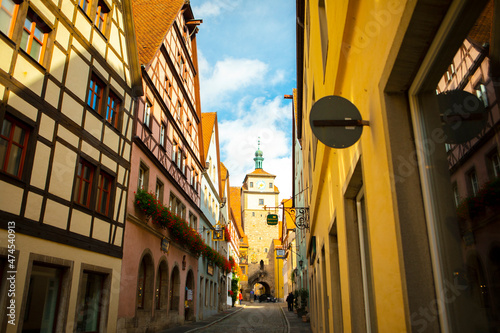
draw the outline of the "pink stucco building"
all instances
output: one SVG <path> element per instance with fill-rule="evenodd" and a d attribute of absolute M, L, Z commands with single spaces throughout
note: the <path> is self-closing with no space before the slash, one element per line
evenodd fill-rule
<path fill-rule="evenodd" d="M 144 95 L 139 102 L 134 121 L 129 193 L 128 197 L 120 293 L 118 332 L 142 332 L 146 329 L 158 330 L 195 319 L 198 269 L 198 257 L 181 244 L 174 242 L 168 231 L 153 224 L 135 204 L 135 191 L 142 189 L 154 194 L 160 202 L 196 230 L 202 214 L 200 207 L 200 176 L 203 169 L 201 123 L 198 70 L 196 47 L 196 33 L 201 20 L 195 20 L 189 3 L 183 0 L 165 1 L 145 1 L 133 0 L 133 13 L 140 64 L 142 68 Z"/>

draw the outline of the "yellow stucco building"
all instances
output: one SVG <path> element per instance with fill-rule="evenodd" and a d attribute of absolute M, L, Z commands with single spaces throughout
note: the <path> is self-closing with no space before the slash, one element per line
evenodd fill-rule
<path fill-rule="evenodd" d="M 450 146 L 467 144 L 451 141 L 446 131 L 446 113 L 437 97 L 438 82 L 444 76 L 450 79 L 456 75 L 454 62 L 464 40 L 473 38 L 474 30 L 488 14 L 498 20 L 499 6 L 485 10 L 488 1 L 413 1 L 391 0 L 371 1 L 297 0 L 297 65 L 298 73 L 296 135 L 301 147 L 303 174 L 294 194 L 304 192 L 305 204 L 310 208 L 310 227 L 307 239 L 309 310 L 313 332 L 480 332 L 499 329 L 498 314 L 498 283 L 494 281 L 498 270 L 498 243 L 493 242 L 496 233 L 474 237 L 467 233 L 457 216 L 457 200 L 451 180 L 448 162 Z M 346 149 L 331 148 L 318 140 L 310 125 L 311 109 L 321 98 L 333 95 L 340 96 L 353 103 L 367 123 L 359 139 Z M 484 82 L 498 78 L 499 24 L 489 26 L 488 45 L 483 45 L 490 60 L 489 67 L 471 65 L 470 71 L 482 70 Z M 455 102 L 471 112 L 479 103 L 472 98 Z M 489 254 L 484 261 L 470 260 L 465 251 Z M 463 72 L 464 82 L 453 89 L 464 89 L 472 74 Z M 456 132 L 465 131 L 466 124 L 454 123 Z M 488 92 L 491 105 L 496 98 L 493 90 Z M 465 123 L 468 116 L 453 114 Z M 340 110 L 333 105 L 328 112 L 334 114 Z M 490 125 L 498 129 L 498 119 Z M 473 84 L 471 97 L 477 95 Z"/>

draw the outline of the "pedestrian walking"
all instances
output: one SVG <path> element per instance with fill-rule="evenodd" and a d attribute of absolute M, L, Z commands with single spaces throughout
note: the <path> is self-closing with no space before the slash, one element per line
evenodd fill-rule
<path fill-rule="evenodd" d="M 239 302 L 240 306 L 243 298 L 242 295 L 242 294 L 240 291 L 239 296 Z"/>
<path fill-rule="evenodd" d="M 293 311 L 293 308 L 294 296 L 292 292 L 290 292 L 286 299 L 286 301 L 288 304 L 288 309 L 289 311 Z"/>

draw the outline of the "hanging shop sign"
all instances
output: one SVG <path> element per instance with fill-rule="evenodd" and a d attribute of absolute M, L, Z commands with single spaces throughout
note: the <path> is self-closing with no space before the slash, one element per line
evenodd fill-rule
<path fill-rule="evenodd" d="M 321 142 L 327 146 L 334 148 L 346 148 L 351 146 L 358 141 L 361 136 L 363 130 L 363 126 L 368 126 L 370 122 L 362 120 L 361 114 L 353 103 L 343 97 L 331 95 L 322 98 L 315 102 L 310 111 L 310 125 L 313 133 Z"/>
<path fill-rule="evenodd" d="M 277 225 L 278 223 L 278 215 L 276 214 L 268 214 L 267 217 L 267 224 L 270 225 Z"/>
<path fill-rule="evenodd" d="M 453 90 L 440 93 L 437 97 L 443 131 L 444 131 L 445 142 L 449 144 L 458 144 L 467 142 L 477 136 L 485 128 L 488 114 L 483 102 L 476 96 L 468 92 L 461 90 Z"/>
<path fill-rule="evenodd" d="M 212 231 L 212 240 L 215 241 L 224 241 L 224 226 L 219 222 L 215 225 L 215 229 L 213 230 Z"/>
<path fill-rule="evenodd" d="M 215 275 L 214 274 L 214 267 L 213 263 L 209 262 L 207 266 L 207 274 L 211 276 Z"/>
<path fill-rule="evenodd" d="M 169 247 L 170 247 L 170 243 L 168 239 L 165 237 L 163 237 L 161 241 L 161 249 L 164 253 L 168 253 Z"/>
<path fill-rule="evenodd" d="M 277 249 L 276 252 L 276 259 L 286 259 L 286 251 L 283 249 Z"/>

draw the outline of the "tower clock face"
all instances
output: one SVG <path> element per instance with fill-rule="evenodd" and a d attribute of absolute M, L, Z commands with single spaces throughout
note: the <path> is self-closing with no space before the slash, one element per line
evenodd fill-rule
<path fill-rule="evenodd" d="M 258 181 L 256 184 L 258 190 L 264 190 L 265 186 L 265 185 L 264 181 Z"/>

